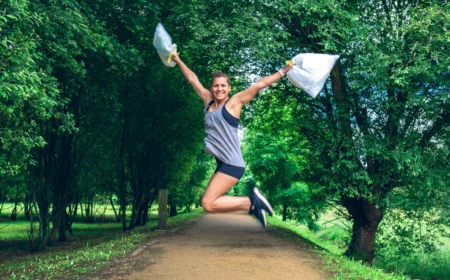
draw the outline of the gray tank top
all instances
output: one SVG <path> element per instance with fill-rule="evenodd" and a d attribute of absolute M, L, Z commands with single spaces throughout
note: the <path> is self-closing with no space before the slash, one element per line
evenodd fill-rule
<path fill-rule="evenodd" d="M 238 137 L 238 127 L 239 119 L 233 116 L 226 110 L 225 105 L 226 103 L 212 112 L 208 112 L 209 108 L 214 103 L 213 99 L 204 110 L 205 114 L 206 137 L 204 141 L 205 143 L 205 151 L 223 162 L 234 166 L 245 167 L 245 165 L 240 147 L 240 143 Z"/>

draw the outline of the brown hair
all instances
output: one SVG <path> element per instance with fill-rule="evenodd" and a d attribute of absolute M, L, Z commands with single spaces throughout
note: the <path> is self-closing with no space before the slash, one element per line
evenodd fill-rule
<path fill-rule="evenodd" d="M 228 75 L 221 71 L 216 71 L 213 75 L 211 82 L 211 87 L 212 87 L 214 79 L 216 78 L 220 78 L 223 77 L 227 79 L 227 82 L 229 86 L 230 84 L 230 79 Z"/>

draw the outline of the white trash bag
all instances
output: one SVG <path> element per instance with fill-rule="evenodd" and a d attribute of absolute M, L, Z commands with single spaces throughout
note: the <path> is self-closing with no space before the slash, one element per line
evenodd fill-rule
<path fill-rule="evenodd" d="M 177 64 L 171 60 L 172 56 L 177 54 L 177 46 L 176 44 L 172 44 L 172 40 L 170 36 L 161 23 L 159 23 L 156 28 L 154 36 L 153 44 L 157 51 L 162 61 L 166 66 L 173 67 Z"/>
<path fill-rule="evenodd" d="M 292 59 L 294 65 L 287 74 L 289 81 L 297 87 L 308 93 L 311 97 L 315 98 L 323 87 L 328 76 L 335 63 L 338 59 L 340 55 L 317 54 L 308 53 L 304 54 L 299 54 Z"/>

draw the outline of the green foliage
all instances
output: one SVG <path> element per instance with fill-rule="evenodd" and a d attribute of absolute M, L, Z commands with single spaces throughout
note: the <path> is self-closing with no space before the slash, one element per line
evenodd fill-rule
<path fill-rule="evenodd" d="M 375 261 L 375 265 L 389 271 L 396 271 L 410 276 L 415 279 L 449 279 L 450 275 L 450 260 L 449 262 L 450 250 L 447 248 L 431 253 L 397 254 L 387 255 Z"/>
<path fill-rule="evenodd" d="M 211 73 L 218 70 L 223 70 L 233 75 L 237 73 L 244 75 L 243 69 L 251 69 L 251 64 L 259 65 L 265 61 L 269 63 L 274 59 L 274 55 L 285 51 L 287 47 L 282 42 L 290 35 L 277 23 L 276 19 L 264 14 L 271 5 L 264 1 L 187 1 L 182 4 L 174 2 L 170 8 L 171 14 L 168 18 L 174 27 L 176 38 L 184 38 L 185 42 L 180 44 L 182 53 L 185 49 L 191 58 L 188 62 L 201 63 L 207 63 L 207 68 L 194 71 L 204 77 L 205 70 Z M 266 43 L 269 38 L 271 44 Z M 210 73 L 205 76 L 209 79 Z"/>
<path fill-rule="evenodd" d="M 380 234 L 377 240 L 379 254 L 384 257 L 392 255 L 412 255 L 420 253 L 427 253 L 434 252 L 441 246 L 440 237 L 445 235 L 445 229 L 450 226 L 447 218 L 449 197 L 449 191 L 447 186 L 448 178 L 448 149 L 437 149 L 424 153 L 420 157 L 418 152 L 402 159 L 409 162 L 410 168 L 404 173 L 412 173 L 413 183 L 394 190 L 388 195 L 385 201 L 388 208 L 385 215 L 384 222 L 380 228 Z M 399 219 L 403 223 L 398 223 Z M 421 186 L 419 189 L 415 186 Z"/>
<path fill-rule="evenodd" d="M 267 89 L 262 93 L 257 103 L 251 105 L 251 119 L 246 120 L 248 124 L 245 141 L 244 154 L 248 160 L 250 169 L 259 183 L 262 190 L 267 192 L 273 206 L 278 209 L 284 220 L 289 219 L 300 221 L 306 224 L 312 229 L 316 227 L 314 222 L 325 207 L 324 203 L 316 197 L 316 183 L 305 183 L 304 179 L 309 172 L 310 146 L 308 141 L 294 130 L 296 125 L 293 119 L 293 112 L 289 103 L 295 100 L 289 98 L 283 99 L 278 97 L 284 85 L 278 85 L 278 87 Z M 265 112 L 260 114 L 261 110 Z"/>
<path fill-rule="evenodd" d="M 185 173 L 190 175 L 185 182 L 179 183 L 170 189 L 169 198 L 169 205 L 179 208 L 183 211 L 190 212 L 194 206 L 200 206 L 200 200 L 206 188 L 209 179 L 208 175 L 213 173 L 215 167 L 209 155 L 200 150 L 200 152 L 197 157 L 192 159 L 196 161 L 187 164 L 193 169 Z"/>
<path fill-rule="evenodd" d="M 247 169 L 246 169 L 245 173 L 241 179 L 239 181 L 229 192 L 230 195 L 241 196 L 249 196 L 253 191 L 253 189 L 256 185 L 256 181 L 253 174 L 252 175 L 251 170 Z"/>
<path fill-rule="evenodd" d="M 56 103 L 57 90 L 55 80 L 43 69 L 38 66 L 43 59 L 42 54 L 38 52 L 39 37 L 33 29 L 44 24 L 45 16 L 30 9 L 28 1 L 6 1 L 0 14 L 0 115 L 0 175 L 2 182 L 7 179 L 23 172 L 25 166 L 34 162 L 30 155 L 30 150 L 35 147 L 43 147 L 45 143 L 43 137 L 38 132 L 38 121 L 48 119 Z"/>

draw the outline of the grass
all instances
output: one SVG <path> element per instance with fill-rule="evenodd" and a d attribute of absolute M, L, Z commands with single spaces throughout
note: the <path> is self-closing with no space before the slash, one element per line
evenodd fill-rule
<path fill-rule="evenodd" d="M 450 279 L 450 248 L 446 247 L 440 251 L 428 254 L 423 253 L 407 256 L 392 256 L 382 259 L 376 260 L 375 265 L 390 271 L 397 271 L 411 276 L 416 279 Z"/>
<path fill-rule="evenodd" d="M 151 213 L 148 225 L 128 232 L 122 232 L 120 223 L 87 223 L 77 222 L 73 224 L 73 236 L 68 235 L 68 242 L 64 244 L 53 247 L 42 253 L 30 254 L 27 249 L 30 224 L 20 216 L 18 221 L 9 222 L 7 214 L 4 210 L 0 219 L 0 255 L 10 255 L 10 260 L 2 262 L 0 269 L 0 278 L 19 279 L 63 279 L 69 274 L 71 279 L 82 278 L 109 265 L 119 258 L 131 252 L 142 243 L 150 239 L 158 238 L 163 233 L 154 231 L 157 221 L 156 211 Z M 345 222 L 335 221 L 333 215 L 325 215 L 320 219 L 321 229 L 317 232 L 311 232 L 305 225 L 284 223 L 278 218 L 268 217 L 268 222 L 273 226 L 284 229 L 298 236 L 309 241 L 317 250 L 324 263 L 324 269 L 334 272 L 333 279 L 412 279 L 450 279 L 450 239 L 445 239 L 446 247 L 434 254 L 419 254 L 412 256 L 392 256 L 384 259 L 376 258 L 373 268 L 342 256 L 349 237 Z M 169 227 L 173 228 L 185 223 L 192 223 L 204 212 L 200 210 L 170 218 L 168 222 Z M 114 220 L 112 209 L 107 208 L 102 221 Z M 23 249 L 22 254 L 17 255 L 18 250 Z M 102 214 L 104 207 L 98 207 Z"/>
<path fill-rule="evenodd" d="M 368 266 L 360 262 L 355 262 L 343 256 L 342 257 L 343 249 L 336 240 L 340 239 L 339 235 L 333 234 L 330 230 L 317 234 L 312 233 L 305 225 L 297 225 L 286 223 L 275 217 L 268 217 L 268 221 L 270 225 L 288 230 L 298 235 L 312 243 L 314 247 L 316 247 L 318 254 L 321 258 L 324 264 L 323 269 L 332 271 L 334 274 L 332 279 L 336 280 L 347 279 L 387 280 L 406 280 L 411 278 L 406 276 L 398 275 L 391 273 L 387 273 L 383 270 Z"/>
<path fill-rule="evenodd" d="M 75 237 L 89 236 L 96 235 L 101 235 L 108 232 L 113 231 L 121 231 L 122 227 L 121 223 L 111 223 L 74 223 L 72 227 L 73 233 Z M 4 242 L 7 241 L 18 241 L 23 240 L 27 241 L 30 228 L 30 221 L 15 221 L 3 226 L 5 227 L 0 231 L 0 241 Z M 35 225 L 36 229 L 38 227 L 38 223 L 36 221 Z M 70 241 L 72 237 L 68 234 L 68 238 Z"/>
<path fill-rule="evenodd" d="M 28 233 L 30 226 L 30 222 L 28 221 L 13 221 L 9 222 L 0 222 L 0 241 L 5 242 L 3 241 L 10 240 L 18 240 L 25 239 L 25 241 L 28 237 Z"/>
<path fill-rule="evenodd" d="M 31 249 L 28 237 L 30 230 L 30 222 L 25 220 L 23 213 L 19 213 L 16 221 L 10 221 L 9 218 L 10 212 L 13 208 L 11 204 L 6 203 L 0 217 L 0 262 L 4 259 L 14 258 L 18 255 L 28 254 Z M 78 244 L 83 243 L 83 240 L 94 240 L 95 242 L 99 242 L 106 236 L 108 236 L 113 233 L 122 233 L 122 225 L 112 221 L 115 221 L 114 214 L 109 204 L 107 210 L 101 219 L 99 215 L 96 216 L 96 220 L 100 220 L 104 222 L 97 222 L 89 223 L 83 222 L 81 218 L 77 218 L 72 225 L 73 235 L 67 234 L 67 241 L 64 245 L 76 243 Z M 149 221 L 157 220 L 157 211 L 150 212 Z M 58 246 L 48 249 L 53 251 L 64 250 L 64 246 Z M 36 230 L 40 224 L 36 221 L 34 224 Z M 104 207 L 102 207 L 102 214 Z"/>
<path fill-rule="evenodd" d="M 318 252 L 323 259 L 326 269 L 330 269 L 336 273 L 333 279 L 434 279 L 450 279 L 450 239 L 442 237 L 442 240 L 446 245 L 437 252 L 429 253 L 420 253 L 413 255 L 392 255 L 383 258 L 379 257 L 375 258 L 372 268 L 365 265 L 360 262 L 356 262 L 342 256 L 349 241 L 348 231 L 344 228 L 348 226 L 345 222 L 335 221 L 333 215 L 326 215 L 321 218 L 319 222 L 322 226 L 318 232 L 311 232 L 305 225 L 282 222 L 279 217 L 269 218 L 268 220 L 271 225 L 289 230 L 314 244 L 315 247 L 325 249 Z"/>
<path fill-rule="evenodd" d="M 145 242 L 159 237 L 166 233 L 154 230 L 158 221 L 153 220 L 147 225 L 127 232 L 111 231 L 111 227 L 114 228 L 118 225 L 106 224 L 97 224 L 79 225 L 77 238 L 90 237 L 78 244 L 78 248 L 73 249 L 65 247 L 61 250 L 52 250 L 34 255 L 27 255 L 20 258 L 4 262 L 0 269 L 0 278 L 19 279 L 82 279 L 84 275 L 91 273 L 108 266 L 117 259 L 131 252 Z M 190 213 L 179 215 L 168 219 L 168 228 L 174 228 L 194 222 L 200 217 L 203 211 L 199 209 Z M 88 230 L 94 228 L 94 233 L 103 235 L 102 239 L 92 239 L 92 232 L 87 233 Z"/>
<path fill-rule="evenodd" d="M 356 262 L 351 260 L 344 256 L 337 256 L 331 253 L 321 252 L 320 254 L 324 262 L 326 269 L 334 272 L 332 280 L 362 279 L 373 280 L 404 280 L 411 279 L 409 276 L 399 275 L 398 274 L 385 272 L 384 270 L 378 268 L 372 267 L 366 265 L 361 262 Z"/>

